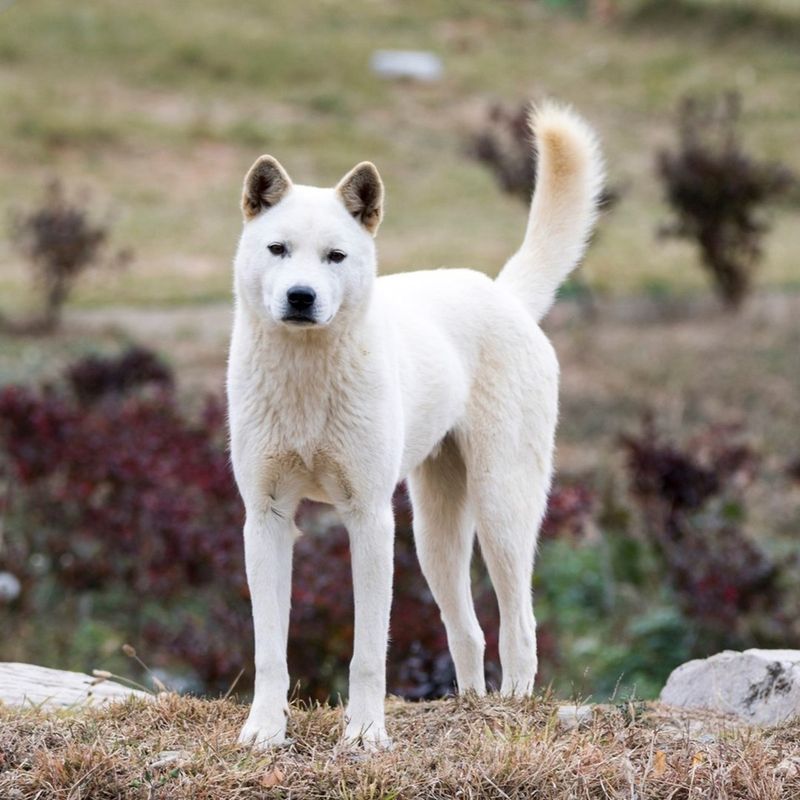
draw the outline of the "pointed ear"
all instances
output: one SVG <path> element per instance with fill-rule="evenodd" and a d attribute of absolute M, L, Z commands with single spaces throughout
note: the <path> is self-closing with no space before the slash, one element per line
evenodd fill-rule
<path fill-rule="evenodd" d="M 383 211 L 383 184 L 376 168 L 371 162 L 362 162 L 353 168 L 337 185 L 336 190 L 349 213 L 359 222 L 374 236 L 381 222 Z"/>
<path fill-rule="evenodd" d="M 292 187 L 292 182 L 287 173 L 276 159 L 268 155 L 262 155 L 252 166 L 245 177 L 242 200 L 242 209 L 245 221 L 251 220 L 262 211 L 275 205 L 288 191 Z"/>

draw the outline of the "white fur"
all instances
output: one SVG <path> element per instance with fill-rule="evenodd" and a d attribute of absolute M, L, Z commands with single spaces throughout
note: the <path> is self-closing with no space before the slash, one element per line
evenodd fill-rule
<path fill-rule="evenodd" d="M 525 242 L 495 281 L 470 270 L 423 271 L 377 278 L 374 241 L 338 190 L 291 185 L 283 196 L 245 224 L 235 261 L 236 308 L 228 375 L 232 456 L 236 478 L 246 506 L 245 547 L 255 626 L 256 680 L 254 703 L 240 738 L 263 746 L 285 740 L 288 680 L 286 657 L 295 508 L 303 497 L 332 503 L 340 512 L 351 538 L 355 610 L 355 635 L 345 736 L 375 747 L 389 743 L 384 724 L 385 665 L 391 597 L 393 540 L 392 493 L 399 480 L 408 479 L 414 510 L 415 537 L 421 565 L 443 616 L 460 689 L 484 693 L 483 636 L 472 605 L 469 568 L 475 529 L 498 597 L 501 619 L 502 692 L 530 694 L 537 668 L 531 577 L 537 534 L 549 490 L 557 412 L 558 365 L 553 349 L 536 323 L 552 302 L 558 285 L 579 260 L 592 225 L 603 173 L 599 149 L 590 128 L 572 113 L 548 104 L 531 118 L 541 161 Z M 310 286 L 316 293 L 313 326 L 284 322 L 287 290 L 296 285 Z M 276 258 L 267 248 L 273 242 L 286 242 L 290 256 Z M 334 248 L 348 254 L 341 264 L 328 263 L 326 254 Z"/>

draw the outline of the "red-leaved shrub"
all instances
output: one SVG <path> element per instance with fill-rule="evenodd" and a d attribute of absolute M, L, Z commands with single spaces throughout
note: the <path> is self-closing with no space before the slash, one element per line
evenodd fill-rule
<path fill-rule="evenodd" d="M 741 528 L 742 490 L 752 478 L 757 459 L 751 449 L 737 440 L 732 429 L 717 426 L 696 437 L 684 449 L 666 442 L 657 435 L 654 425 L 648 419 L 641 434 L 622 438 L 630 479 L 630 491 L 643 515 L 644 527 L 666 568 L 666 574 L 685 613 L 710 631 L 715 630 L 727 646 L 733 646 L 751 621 L 747 613 L 758 611 L 786 635 L 790 635 L 784 616 L 786 606 L 781 593 L 778 566 L 759 545 L 747 536 Z M 768 635 L 763 629 L 758 633 L 748 632 L 747 637 Z"/>
<path fill-rule="evenodd" d="M 56 619 L 78 598 L 91 598 L 97 608 L 113 607 L 113 615 L 107 621 L 122 639 L 141 645 L 151 664 L 192 671 L 206 690 L 225 689 L 243 668 L 242 689 L 252 682 L 252 627 L 241 536 L 243 509 L 230 471 L 224 409 L 218 399 L 208 398 L 194 417 L 182 411 L 167 367 L 153 355 L 139 349 L 116 359 L 88 358 L 68 369 L 66 384 L 38 390 L 13 385 L 0 390 L 0 466 L 13 489 L 6 499 L 6 545 L 0 552 L 0 568 L 15 572 L 24 589 L 12 609 L 20 623 L 31 615 Z M 300 679 L 300 694 L 318 698 L 344 691 L 351 652 L 353 611 L 348 540 L 343 527 L 330 521 L 324 508 L 307 504 L 297 513 L 300 528 L 309 531 L 296 545 L 289 660 L 292 675 Z M 413 698 L 434 697 L 450 692 L 455 679 L 439 614 L 417 564 L 411 531 L 411 508 L 402 488 L 396 494 L 397 546 L 388 682 L 389 691 Z M 488 680 L 497 684 L 497 619 L 494 597 L 481 571 L 476 573 L 474 597 L 487 637 Z M 545 531 L 573 530 L 586 512 L 588 500 L 578 489 L 566 494 L 554 493 L 555 514 L 545 524 Z"/>

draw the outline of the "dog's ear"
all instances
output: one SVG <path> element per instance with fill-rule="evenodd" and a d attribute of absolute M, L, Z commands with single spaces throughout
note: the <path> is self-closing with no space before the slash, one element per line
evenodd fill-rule
<path fill-rule="evenodd" d="M 275 205 L 288 191 L 292 187 L 292 182 L 287 173 L 276 159 L 268 155 L 262 155 L 252 166 L 245 177 L 242 200 L 242 209 L 245 221 L 251 220 L 262 211 Z"/>
<path fill-rule="evenodd" d="M 344 176 L 337 186 L 336 190 L 349 213 L 358 221 L 374 236 L 381 222 L 383 211 L 383 197 L 384 193 L 382 181 L 376 168 L 371 162 L 362 162 L 356 166 Z"/>

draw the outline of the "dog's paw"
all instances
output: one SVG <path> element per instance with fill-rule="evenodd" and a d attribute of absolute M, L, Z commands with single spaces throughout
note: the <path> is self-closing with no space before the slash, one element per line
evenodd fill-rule
<path fill-rule="evenodd" d="M 255 715 L 251 712 L 238 738 L 238 743 L 262 749 L 282 746 L 288 743 L 286 735 L 286 716 L 282 713 L 280 717 Z"/>

